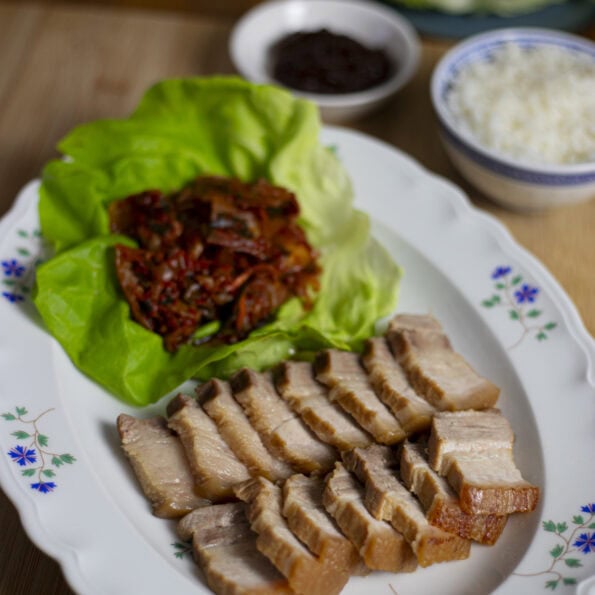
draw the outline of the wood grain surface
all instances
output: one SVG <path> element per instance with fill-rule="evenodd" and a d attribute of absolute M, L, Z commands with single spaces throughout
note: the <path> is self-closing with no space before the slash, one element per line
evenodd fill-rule
<path fill-rule="evenodd" d="M 99 118 L 127 116 L 149 85 L 163 78 L 234 72 L 227 53 L 227 40 L 233 24 L 233 16 L 211 16 L 93 6 L 51 4 L 0 3 L 0 216 L 9 209 L 18 190 L 29 180 L 39 175 L 44 162 L 57 155 L 55 145 L 76 124 Z M 352 127 L 382 139 L 407 152 L 429 169 L 448 178 L 465 189 L 474 204 L 495 216 L 506 225 L 516 240 L 540 259 L 559 281 L 578 308 L 590 333 L 595 334 L 595 201 L 536 214 L 510 212 L 492 204 L 464 182 L 450 164 L 439 142 L 429 97 L 429 78 L 435 63 L 449 47 L 449 42 L 424 40 L 421 67 L 414 81 L 385 108 L 361 121 L 350 123 Z M 0 491 L 0 595 L 36 594 L 47 595 L 70 593 L 58 565 L 32 545 L 22 529 L 15 508 Z"/>

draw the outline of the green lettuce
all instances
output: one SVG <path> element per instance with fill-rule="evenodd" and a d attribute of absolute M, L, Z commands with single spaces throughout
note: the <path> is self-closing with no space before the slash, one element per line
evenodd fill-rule
<path fill-rule="evenodd" d="M 363 339 L 374 333 L 376 320 L 389 314 L 395 307 L 400 271 L 380 245 L 370 236 L 368 217 L 352 208 L 352 189 L 347 174 L 334 154 L 319 143 L 319 118 L 315 106 L 275 87 L 250 84 L 237 78 L 219 77 L 170 80 L 157 84 L 146 93 L 135 112 L 128 119 L 96 121 L 76 128 L 58 146 L 66 158 L 51 162 L 44 168 L 39 207 L 42 234 L 54 247 L 56 255 L 38 268 L 34 302 L 50 332 L 56 337 L 77 367 L 117 396 L 138 406 L 153 402 L 190 378 L 226 377 L 244 365 L 260 371 L 291 355 L 306 357 L 325 346 L 358 350 Z M 311 309 L 306 312 L 297 298 L 286 302 L 271 323 L 256 330 L 243 342 L 222 346 L 183 346 L 174 354 L 164 351 L 161 338 L 133 321 L 115 276 L 114 245 L 119 242 L 134 245 L 130 239 L 109 234 L 107 207 L 111 201 L 150 188 L 172 191 L 181 187 L 200 174 L 232 175 L 248 181 L 263 177 L 296 193 L 301 209 L 300 221 L 313 245 L 321 252 L 323 272 L 320 291 Z"/>

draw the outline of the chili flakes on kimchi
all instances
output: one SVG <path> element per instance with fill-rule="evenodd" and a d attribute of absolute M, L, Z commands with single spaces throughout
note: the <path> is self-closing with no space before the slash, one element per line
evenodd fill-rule
<path fill-rule="evenodd" d="M 117 244 L 115 261 L 118 279 L 134 319 L 146 328 L 163 336 L 166 349 L 173 352 L 181 345 L 190 341 L 198 328 L 212 321 L 220 321 L 219 331 L 210 339 L 232 343 L 241 340 L 254 329 L 270 320 L 281 305 L 295 295 L 309 308 L 313 294 L 318 290 L 320 270 L 316 252 L 309 244 L 298 222 L 299 206 L 294 193 L 263 180 L 251 184 L 230 178 L 202 176 L 180 191 L 168 195 L 156 190 L 148 190 L 111 203 L 109 209 L 111 231 L 129 236 L 138 242 L 138 249 Z"/>

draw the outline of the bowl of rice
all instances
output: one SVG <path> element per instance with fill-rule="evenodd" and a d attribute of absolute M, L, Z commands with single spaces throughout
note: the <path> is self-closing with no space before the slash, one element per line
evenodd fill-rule
<path fill-rule="evenodd" d="M 475 36 L 457 45 L 442 58 L 433 72 L 431 87 L 432 100 L 439 122 L 441 138 L 453 163 L 468 180 L 486 195 L 507 207 L 521 210 L 538 209 L 584 201 L 595 197 L 595 43 L 566 33 L 534 28 L 499 29 Z"/>

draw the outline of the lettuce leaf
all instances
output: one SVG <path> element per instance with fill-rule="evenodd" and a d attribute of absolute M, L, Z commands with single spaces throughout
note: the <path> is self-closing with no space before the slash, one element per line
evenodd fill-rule
<path fill-rule="evenodd" d="M 275 87 L 253 85 L 236 78 L 219 77 L 170 80 L 158 84 L 146 93 L 135 112 L 128 119 L 96 121 L 76 128 L 58 146 L 67 158 L 49 163 L 44 170 L 39 205 L 42 232 L 55 248 L 55 256 L 39 267 L 33 300 L 50 332 L 56 337 L 77 367 L 117 396 L 138 406 L 154 402 L 189 378 L 226 377 L 244 365 L 260 370 L 294 354 L 304 357 L 324 347 L 359 348 L 363 339 L 373 334 L 376 321 L 394 310 L 400 272 L 382 247 L 370 236 L 368 218 L 352 208 L 352 189 L 346 172 L 332 152 L 319 144 L 319 121 L 316 107 Z M 263 177 L 296 193 L 301 209 L 300 221 L 313 245 L 321 251 L 323 271 L 320 292 L 311 310 L 305 311 L 297 298 L 283 305 L 273 322 L 254 331 L 245 341 L 225 346 L 184 346 L 174 354 L 164 351 L 161 337 L 133 322 L 115 276 L 113 245 L 121 241 L 133 245 L 132 240 L 109 234 L 107 205 L 113 200 L 150 188 L 175 191 L 201 173 L 235 176 L 247 181 Z"/>

